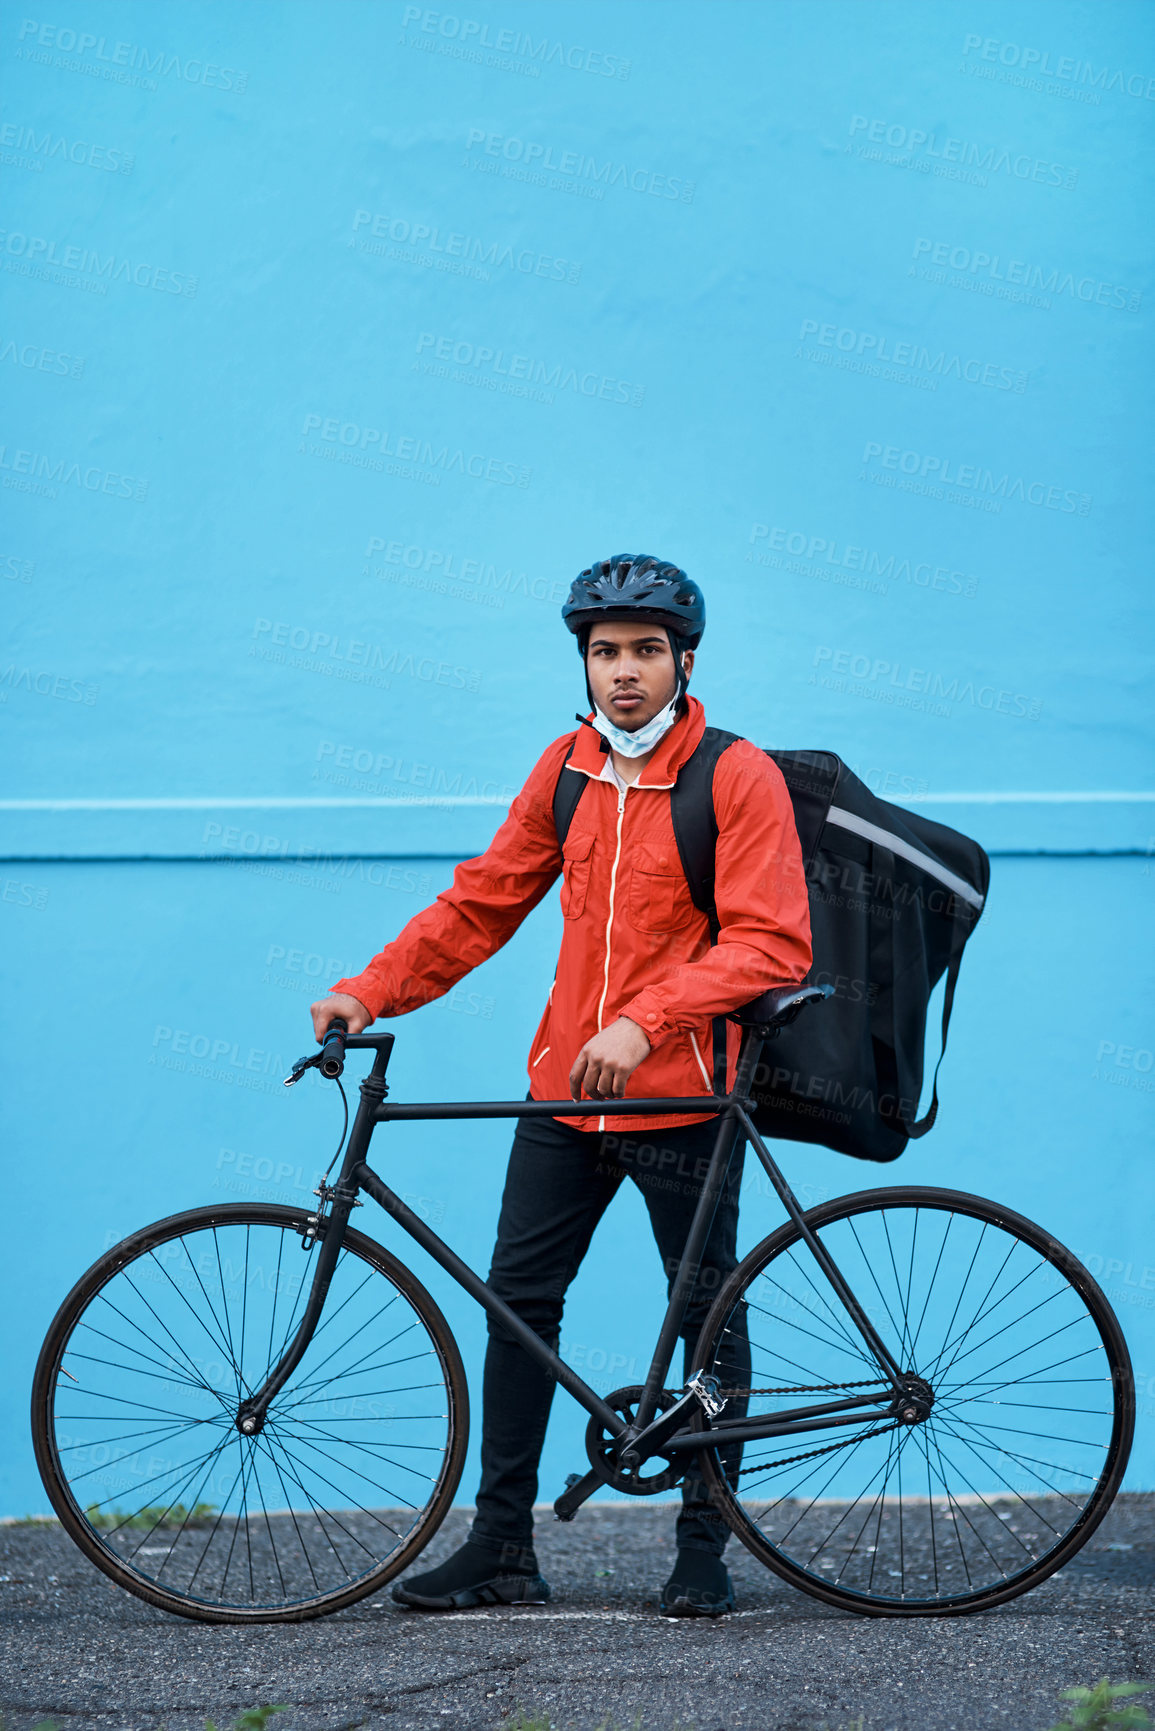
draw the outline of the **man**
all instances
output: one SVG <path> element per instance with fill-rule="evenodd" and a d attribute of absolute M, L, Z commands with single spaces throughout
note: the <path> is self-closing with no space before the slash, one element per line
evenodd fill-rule
<path fill-rule="evenodd" d="M 584 660 L 591 715 L 545 751 L 485 854 L 458 867 L 452 884 L 355 978 L 341 980 L 311 1011 L 318 1040 L 336 1015 L 358 1033 L 377 1016 L 405 1014 L 445 992 L 505 943 L 562 871 L 564 929 L 555 980 L 527 1062 L 533 1098 L 685 1097 L 713 1092 L 713 1019 L 806 974 L 811 958 L 807 893 L 790 799 L 779 771 L 767 755 L 740 741 L 723 752 L 715 770 L 717 941 L 691 897 L 675 843 L 668 791 L 705 732 L 704 711 L 686 690 L 706 618 L 702 593 L 680 568 L 648 556 L 617 555 L 582 572 L 562 611 Z M 675 1274 L 717 1132 L 712 1118 L 626 1115 L 520 1120 L 511 1155 L 489 1284 L 541 1337 L 557 1345 L 565 1295 L 604 1211 L 626 1175 L 640 1187 L 670 1282 Z M 534 1555 L 532 1506 L 554 1383 L 497 1324 L 491 1322 L 484 1374 L 481 1483 L 470 1538 L 448 1561 L 393 1588 L 394 1599 L 413 1608 L 451 1609 L 496 1602 L 541 1602 L 550 1595 Z M 719 1615 L 733 1608 L 733 1591 L 722 1557 L 727 1532 L 693 1467 L 684 1483 L 676 1562 L 660 1606 L 669 1615 Z M 735 1154 L 683 1324 L 687 1373 L 698 1332 L 721 1282 L 735 1265 L 741 1154 Z M 584 779 L 563 846 L 559 846 L 553 803 L 560 776 Z M 726 1066 L 732 1077 L 739 1030 L 728 1023 Z M 659 1158 L 637 1136 L 648 1129 L 661 1142 Z"/>

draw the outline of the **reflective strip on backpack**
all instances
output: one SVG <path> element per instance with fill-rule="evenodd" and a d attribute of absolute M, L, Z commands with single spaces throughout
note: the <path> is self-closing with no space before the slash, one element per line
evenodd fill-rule
<path fill-rule="evenodd" d="M 826 813 L 828 823 L 833 823 L 885 848 L 920 868 L 949 888 L 961 899 L 979 910 L 984 906 L 984 897 L 967 882 L 950 871 L 929 855 L 917 849 L 891 833 L 841 808 L 831 806 Z"/>

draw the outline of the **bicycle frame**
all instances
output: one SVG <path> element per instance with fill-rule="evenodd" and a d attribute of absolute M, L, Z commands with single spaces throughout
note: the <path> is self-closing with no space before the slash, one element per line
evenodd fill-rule
<path fill-rule="evenodd" d="M 317 1326 L 357 1192 L 364 1191 L 557 1381 L 613 1440 L 619 1462 L 631 1470 L 657 1455 L 686 1463 L 695 1451 L 861 1422 L 870 1407 L 893 1421 L 908 1397 L 902 1372 L 826 1249 L 807 1224 L 804 1213 L 749 1117 L 752 1081 L 765 1042 L 777 1030 L 748 1025 L 744 1033 L 730 1095 L 614 1100 L 613 1117 L 661 1113 L 719 1115 L 714 1148 L 633 1421 L 613 1409 L 484 1282 L 366 1163 L 370 1141 L 378 1123 L 455 1119 L 603 1116 L 608 1103 L 602 1100 L 387 1103 L 386 1073 L 394 1040 L 393 1034 L 348 1036 L 346 1048 L 374 1050 L 374 1065 L 360 1086 L 360 1099 L 336 1186 L 324 1188 L 314 1227 L 320 1248 L 311 1290 L 295 1338 L 260 1390 L 241 1404 L 236 1425 L 246 1435 L 261 1430 L 268 1407 L 303 1356 Z M 880 1371 L 878 1391 L 758 1416 L 726 1420 L 712 1415 L 723 1408 L 694 1377 L 673 1407 L 659 1413 L 659 1404 L 701 1258 L 734 1153 L 744 1138 L 753 1147 L 779 1198 Z M 558 1516 L 565 1519 L 603 1480 L 593 1471 L 558 1500 Z"/>

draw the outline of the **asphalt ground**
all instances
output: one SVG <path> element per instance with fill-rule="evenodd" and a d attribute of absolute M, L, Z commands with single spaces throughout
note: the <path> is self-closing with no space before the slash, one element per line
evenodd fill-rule
<path fill-rule="evenodd" d="M 717 1622 L 665 1620 L 657 1612 L 658 1592 L 672 1562 L 672 1510 L 652 1505 L 588 1504 L 570 1526 L 539 1520 L 538 1554 L 555 1596 L 547 1607 L 430 1615 L 401 1611 L 384 1594 L 311 1624 L 246 1628 L 195 1624 L 152 1609 L 106 1581 L 55 1526 L 0 1526 L 0 1707 L 5 1731 L 29 1731 L 49 1718 L 68 1731 L 202 1731 L 206 1716 L 225 1729 L 239 1712 L 259 1704 L 286 1704 L 274 1731 L 330 1731 L 358 1727 L 421 1731 L 444 1727 L 497 1731 L 520 1711 L 567 1730 L 590 1731 L 604 1722 L 653 1731 L 959 1731 L 1046 1731 L 1065 1713 L 1056 1692 L 1076 1682 L 1155 1680 L 1155 1496 L 1124 1496 L 1068 1568 L 1032 1592 L 994 1611 L 954 1619 L 867 1619 L 832 1609 L 778 1581 L 733 1541 L 728 1557 L 740 1600 L 738 1613 Z M 464 1536 L 470 1514 L 460 1509 L 451 1515 L 421 1561 L 440 1561 Z"/>

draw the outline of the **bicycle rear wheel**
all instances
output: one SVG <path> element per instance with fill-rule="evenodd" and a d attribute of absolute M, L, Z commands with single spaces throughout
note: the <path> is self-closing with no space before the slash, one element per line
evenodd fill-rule
<path fill-rule="evenodd" d="M 1100 1288 L 1073 1255 L 1045 1231 L 1010 1210 L 966 1194 L 934 1189 L 893 1187 L 835 1199 L 805 1216 L 903 1370 L 924 1379 L 934 1400 L 924 1421 L 906 1425 L 881 1406 L 852 1424 L 748 1443 L 735 1491 L 714 1451 L 703 1452 L 704 1477 L 732 1530 L 761 1561 L 789 1582 L 830 1603 L 868 1615 L 954 1615 L 990 1607 L 1031 1589 L 1070 1559 L 1105 1515 L 1125 1470 L 1135 1421 L 1130 1359 L 1119 1325 Z M 877 1366 L 791 1221 L 751 1252 L 731 1276 L 703 1325 L 696 1362 L 721 1369 L 733 1354 L 728 1342 L 746 1319 L 752 1351 L 751 1391 L 730 1397 L 753 1416 L 881 1390 Z"/>
<path fill-rule="evenodd" d="M 63 1525 L 90 1559 L 117 1583 L 165 1610 L 210 1622 L 289 1622 L 324 1614 L 373 1593 L 407 1566 L 436 1530 L 452 1501 L 463 1465 L 468 1433 L 468 1396 L 458 1348 L 436 1304 L 408 1269 L 368 1236 L 347 1230 L 319 1324 L 300 1364 L 271 1405 L 263 1432 L 248 1438 L 235 1427 L 239 1402 L 261 1386 L 297 1328 L 312 1282 L 318 1246 L 303 1244 L 308 1211 L 271 1206 L 226 1205 L 176 1215 L 142 1230 L 108 1252 L 70 1292 L 50 1328 L 38 1361 L 31 1409 L 40 1476 Z"/>

